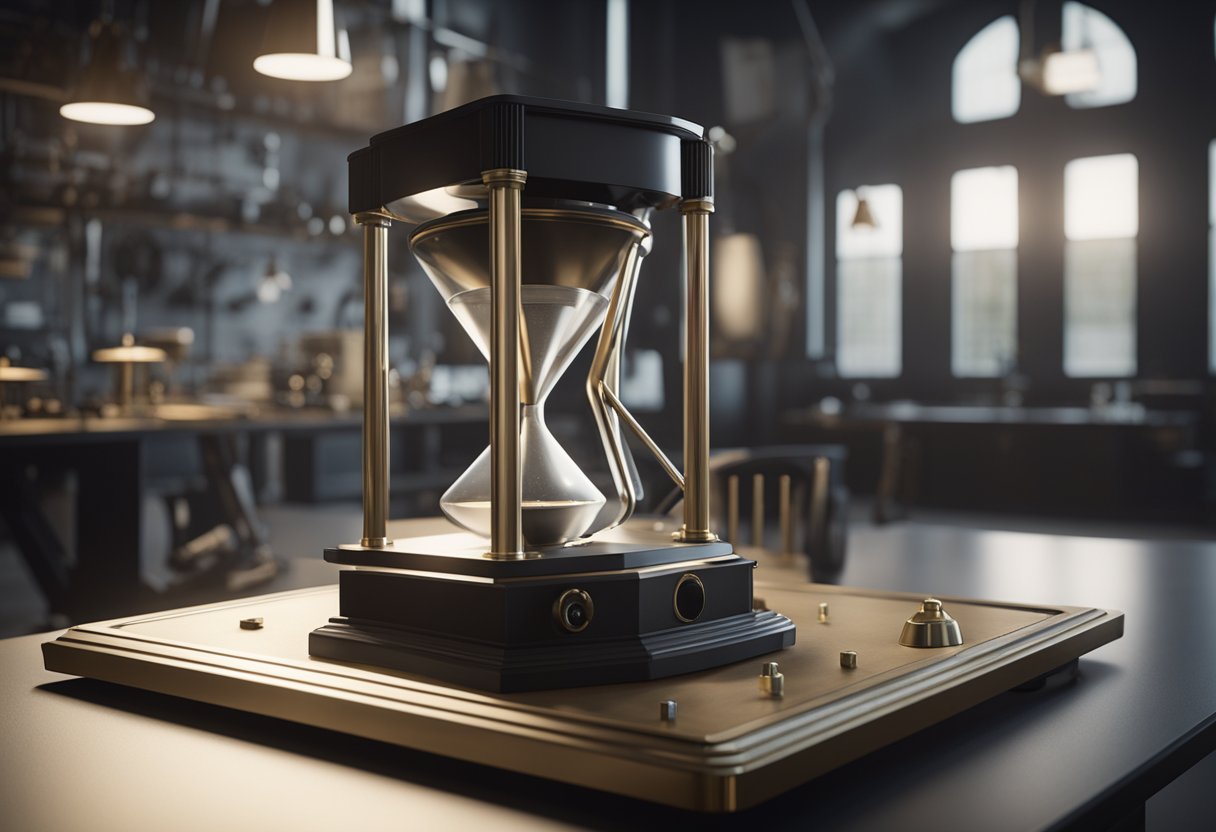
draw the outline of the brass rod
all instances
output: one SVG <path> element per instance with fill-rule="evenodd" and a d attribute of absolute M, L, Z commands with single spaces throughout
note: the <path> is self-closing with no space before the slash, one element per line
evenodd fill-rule
<path fill-rule="evenodd" d="M 781 552 L 783 556 L 790 556 L 793 552 L 793 533 L 791 495 L 791 475 L 780 475 L 779 480 L 779 517 Z"/>
<path fill-rule="evenodd" d="M 753 546 L 757 548 L 764 548 L 764 493 L 765 479 L 763 474 L 758 473 L 753 475 L 752 534 Z"/>
<path fill-rule="evenodd" d="M 360 213 L 355 216 L 355 222 L 363 226 L 364 242 L 364 386 L 362 458 L 363 500 L 363 529 L 361 545 L 368 548 L 382 548 L 388 545 L 387 530 L 389 495 L 389 416 L 388 394 L 389 378 L 387 288 L 387 239 L 389 220 L 375 213 Z"/>
<path fill-rule="evenodd" d="M 711 200 L 689 199 L 680 204 L 684 219 L 686 254 L 686 332 L 684 378 L 684 522 L 678 537 L 685 541 L 706 541 L 716 539 L 710 528 L 709 459 L 709 410 L 708 395 L 709 373 L 709 300 L 708 293 L 709 271 L 709 213 L 714 209 Z"/>
<path fill-rule="evenodd" d="M 629 249 L 618 274 L 587 379 L 587 393 L 606 453 L 620 506 L 611 520 L 592 532 L 619 525 L 632 515 L 639 496 L 630 465 L 628 453 L 620 428 L 620 416 L 613 411 L 614 406 L 609 397 L 615 398 L 614 391 L 620 387 L 620 352 L 624 341 L 628 305 L 631 301 L 631 287 L 635 280 L 640 260 L 640 245 L 635 243 Z"/>
<path fill-rule="evenodd" d="M 122 362 L 118 365 L 119 381 L 119 399 L 118 403 L 122 412 L 127 415 L 133 410 L 134 402 L 134 364 L 130 362 Z"/>
<path fill-rule="evenodd" d="M 728 486 L 727 509 L 728 514 L 727 525 L 727 539 L 733 544 L 737 543 L 739 531 L 739 475 L 731 475 L 728 479 Z"/>
<path fill-rule="evenodd" d="M 490 421 L 491 445 L 491 548 L 488 556 L 497 559 L 520 559 L 525 555 L 522 528 L 522 492 L 520 364 L 523 357 L 520 345 L 522 311 L 521 300 L 521 193 L 527 175 L 523 171 L 503 169 L 483 172 L 483 181 L 489 192 L 489 216 L 491 287 L 490 377 L 491 381 Z"/>
<path fill-rule="evenodd" d="M 813 462 L 812 491 L 810 516 L 808 524 L 807 534 L 811 542 L 811 547 L 817 547 L 826 540 L 827 509 L 828 505 L 830 480 L 830 459 L 826 457 L 816 457 Z"/>
<path fill-rule="evenodd" d="M 614 392 L 601 381 L 598 391 L 626 424 L 645 445 L 676 485 L 685 491 L 685 498 L 687 501 L 687 492 L 684 477 L 652 438 L 632 415 Z"/>

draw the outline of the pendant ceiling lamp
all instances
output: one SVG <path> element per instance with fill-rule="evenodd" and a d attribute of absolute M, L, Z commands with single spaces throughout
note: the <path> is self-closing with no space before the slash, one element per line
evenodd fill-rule
<path fill-rule="evenodd" d="M 352 72 L 348 35 L 336 17 L 333 0 L 274 0 L 268 13 L 266 30 L 259 55 L 253 62 L 254 69 L 264 75 L 287 80 L 308 81 L 331 81 L 346 78 Z"/>
<path fill-rule="evenodd" d="M 142 78 L 127 58 L 122 32 L 111 20 L 97 20 L 90 26 L 88 53 L 80 78 L 68 101 L 60 107 L 61 116 L 75 121 L 109 125 L 135 125 L 146 124 L 154 120 L 155 114 L 148 106 L 146 89 Z"/>

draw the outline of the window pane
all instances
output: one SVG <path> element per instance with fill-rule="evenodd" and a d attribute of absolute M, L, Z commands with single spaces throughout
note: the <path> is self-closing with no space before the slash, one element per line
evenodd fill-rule
<path fill-rule="evenodd" d="M 1209 368 L 1211 373 L 1216 373 L 1216 225 L 1209 230 Z"/>
<path fill-rule="evenodd" d="M 1065 250 L 1065 317 L 1064 370 L 1069 376 L 1130 376 L 1136 372 L 1135 287 L 1136 240 L 1129 238 L 1124 239 L 1068 241 Z"/>
<path fill-rule="evenodd" d="M 1011 166 L 1000 166 L 957 171 L 951 179 L 951 247 L 956 251 L 1015 248 L 1018 243 L 1018 230 L 1017 169 Z"/>
<path fill-rule="evenodd" d="M 1209 219 L 1210 225 L 1216 225 L 1216 139 L 1209 144 Z"/>
<path fill-rule="evenodd" d="M 1004 376 L 1012 370 L 1016 362 L 1016 249 L 955 252 L 952 262 L 953 309 L 952 322 L 952 369 L 955 376 Z"/>
<path fill-rule="evenodd" d="M 1134 48 L 1120 27 L 1107 16 L 1088 6 L 1077 2 L 1065 2 L 1063 6 L 1061 47 L 1065 52 L 1088 49 L 1095 53 L 1099 74 L 1097 85 L 1086 91 L 1066 94 L 1065 99 L 1068 105 L 1075 108 L 1108 106 L 1132 101 L 1137 91 L 1137 60 Z"/>
<path fill-rule="evenodd" d="M 1084 158 L 1071 161 L 1065 166 L 1065 233 L 1068 240 L 1086 240 L 1134 237 L 1138 232 L 1138 165 L 1136 157 L 1130 153 L 1106 156 Z"/>
<path fill-rule="evenodd" d="M 876 257 L 899 257 L 902 253 L 902 190 L 897 184 L 859 186 L 856 190 L 845 190 L 838 193 L 836 217 L 836 255 L 838 259 L 846 259 Z M 875 223 L 872 227 L 853 227 L 853 221 L 856 215 L 859 195 L 866 200 Z"/>
<path fill-rule="evenodd" d="M 1018 26 L 1013 16 L 1005 16 L 996 20 L 977 33 L 959 52 L 953 64 L 952 109 L 955 121 L 965 123 L 1004 118 L 1016 113 L 1020 105 L 1021 83 L 1017 73 L 1019 38 Z"/>
<path fill-rule="evenodd" d="M 897 377 L 901 370 L 901 261 L 893 258 L 839 260 L 837 264 L 837 312 L 838 334 L 837 369 L 842 377 Z"/>

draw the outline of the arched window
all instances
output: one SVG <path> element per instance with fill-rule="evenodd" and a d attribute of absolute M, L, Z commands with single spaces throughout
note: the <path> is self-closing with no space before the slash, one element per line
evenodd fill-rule
<path fill-rule="evenodd" d="M 902 280 L 902 190 L 898 185 L 884 184 L 842 191 L 838 194 L 836 215 L 837 297 L 837 371 L 843 377 L 877 378 L 898 376 L 902 368 L 901 284 Z M 865 210 L 859 212 L 859 199 L 865 199 Z"/>
<path fill-rule="evenodd" d="M 963 124 L 1003 118 L 1014 115 L 1019 110 L 1021 95 L 1021 82 L 1018 76 L 1017 67 L 1020 35 L 1017 22 L 1013 16 L 1004 16 L 992 22 L 970 39 L 959 52 L 953 63 L 952 109 L 954 120 Z"/>
<path fill-rule="evenodd" d="M 1209 368 L 1211 373 L 1216 373 L 1216 139 L 1209 146 L 1209 298 Z"/>
<path fill-rule="evenodd" d="M 1136 239 L 1138 231 L 1138 164 L 1133 154 L 1074 159 L 1065 168 L 1064 337 L 1064 372 L 1075 377 L 1125 376 L 1136 373 Z M 1067 0 L 1062 6 L 1060 47 L 1022 42 L 1018 19 L 1002 16 L 979 31 L 959 52 L 953 64 L 953 115 L 957 122 L 973 122 L 1013 116 L 1018 110 L 1023 83 L 1044 95 L 1061 95 L 1070 108 L 1104 107 L 1132 101 L 1137 91 L 1137 57 L 1131 42 L 1114 21 L 1086 4 Z M 958 171 L 952 182 L 952 370 L 956 376 L 992 376 L 1005 374 L 1016 365 L 1016 320 L 1017 170 L 1007 166 Z M 1216 321 L 1216 229 L 1212 238 L 1212 320 Z M 1216 373 L 1216 322 L 1211 339 L 1211 366 Z M 1216 228 L 1216 177 L 1213 173 L 1213 215 Z"/>
<path fill-rule="evenodd" d="M 1016 360 L 1016 299 L 1018 227 L 1018 175 L 1015 166 L 999 166 L 958 171 L 953 175 L 951 185 L 952 313 L 952 369 L 955 376 L 1003 376 L 1014 367 Z"/>
<path fill-rule="evenodd" d="M 1064 53 L 1090 58 L 1085 63 L 1091 70 L 1096 69 L 1087 88 L 1066 94 L 1065 101 L 1072 108 L 1102 107 L 1125 103 L 1134 99 L 1137 91 L 1137 60 L 1134 48 L 1120 27 L 1104 14 L 1084 4 L 1072 1 L 1063 3 L 1062 15 L 1061 47 Z"/>

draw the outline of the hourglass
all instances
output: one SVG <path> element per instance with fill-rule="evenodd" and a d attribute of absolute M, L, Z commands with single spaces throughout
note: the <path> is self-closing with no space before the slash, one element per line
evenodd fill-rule
<path fill-rule="evenodd" d="M 312 656 L 380 666 L 490 690 L 522 690 L 647 679 L 703 669 L 791 646 L 795 625 L 776 611 L 753 609 L 752 563 L 709 528 L 708 426 L 708 219 L 713 210 L 712 150 L 699 126 L 672 117 L 511 96 L 494 96 L 377 136 L 350 157 L 350 208 L 364 232 L 365 289 L 364 532 L 359 543 L 326 550 L 326 559 L 347 567 L 340 574 L 341 614 L 310 634 Z M 388 536 L 387 231 L 395 222 L 410 225 L 409 247 L 452 312 L 490 364 L 490 444 L 444 494 L 439 507 L 459 532 L 395 541 Z M 683 214 L 685 246 L 684 444 L 681 468 L 670 460 L 619 398 L 622 353 L 641 264 L 651 245 L 650 214 L 674 206 Z M 545 401 L 576 355 L 596 338 L 586 390 L 613 487 L 604 494 L 555 439 L 544 422 Z M 674 535 L 653 519 L 631 519 L 641 488 L 625 431 L 629 430 L 684 492 L 683 523 Z"/>
<path fill-rule="evenodd" d="M 632 215 L 602 207 L 556 202 L 521 210 L 520 381 L 521 528 L 525 544 L 531 548 L 567 543 L 599 531 L 606 523 L 595 523 L 607 500 L 555 439 L 544 423 L 544 402 L 573 359 L 601 325 L 610 304 L 611 293 L 628 253 L 649 240 L 650 228 Z M 475 208 L 420 224 L 410 237 L 410 247 L 454 314 L 488 361 L 491 357 L 492 316 L 488 210 Z M 489 539 L 491 533 L 492 448 L 488 447 L 442 497 L 440 508 L 454 523 Z"/>

